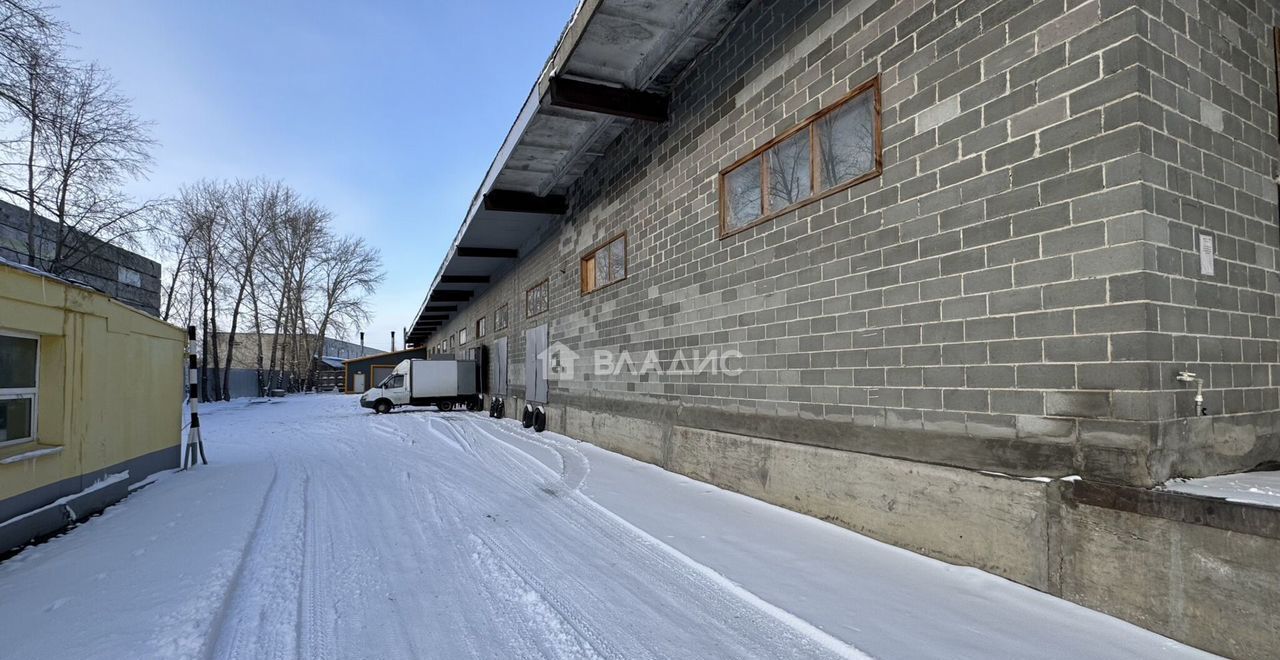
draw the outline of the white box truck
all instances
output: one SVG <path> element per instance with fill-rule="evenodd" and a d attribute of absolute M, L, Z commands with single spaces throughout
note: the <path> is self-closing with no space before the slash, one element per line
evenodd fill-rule
<path fill-rule="evenodd" d="M 382 382 L 362 395 L 360 402 L 362 407 L 371 408 L 377 413 L 386 413 L 399 405 L 434 406 L 443 412 L 456 407 L 464 407 L 469 410 L 479 410 L 482 406 L 480 393 L 477 362 L 473 360 L 433 359 L 420 359 L 414 358 L 401 361 Z"/>

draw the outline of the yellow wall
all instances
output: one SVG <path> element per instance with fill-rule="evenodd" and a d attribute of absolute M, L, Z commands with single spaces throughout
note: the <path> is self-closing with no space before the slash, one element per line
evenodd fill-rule
<path fill-rule="evenodd" d="M 40 336 L 40 357 L 37 441 L 0 449 L 0 459 L 49 447 L 62 447 L 62 452 L 28 461 L 0 465 L 0 500 L 177 445 L 181 436 L 186 332 L 117 302 L 104 295 L 0 263 L 0 329 Z"/>

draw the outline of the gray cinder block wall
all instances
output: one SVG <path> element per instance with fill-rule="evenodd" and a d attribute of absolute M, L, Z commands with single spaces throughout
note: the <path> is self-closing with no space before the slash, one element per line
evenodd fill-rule
<path fill-rule="evenodd" d="M 139 310 L 158 316 L 161 299 L 160 264 L 121 247 L 106 245 L 90 239 L 92 254 L 78 259 L 71 269 L 58 275 L 87 285 Z M 0 200 L 0 258 L 28 266 L 28 214 L 26 210 Z M 47 259 L 54 253 L 58 228 L 56 222 L 37 216 L 38 258 Z M 44 263 L 38 263 L 38 267 L 44 268 Z"/>
<path fill-rule="evenodd" d="M 507 303 L 512 324 L 479 341 L 510 337 L 511 416 L 520 414 L 525 328 L 550 322 L 550 339 L 588 356 L 596 349 L 661 353 L 737 349 L 747 361 L 741 376 L 589 375 L 550 384 L 549 428 L 939 558 L 988 570 L 1220 653 L 1263 656 L 1274 648 L 1276 582 L 1273 563 L 1280 522 L 1271 511 L 1147 490 L 1169 478 L 1242 471 L 1280 459 L 1276 300 L 1278 124 L 1273 26 L 1280 24 L 1280 8 L 1265 2 L 1170 0 L 938 0 L 753 3 L 675 83 L 668 123 L 632 125 L 570 190 L 571 210 L 562 226 L 428 341 L 433 344 Z M 717 173 L 875 75 L 882 86 L 883 175 L 730 237 L 719 239 Z M 629 268 L 626 280 L 585 296 L 579 290 L 578 264 L 583 252 L 626 230 Z M 550 312 L 525 320 L 523 291 L 549 277 Z M 1175 380 L 1184 369 L 1205 377 L 1205 416 L 1197 415 L 1194 387 Z M 1206 234 L 1214 241 L 1213 275 L 1201 274 L 1199 243 Z M 1173 568 L 1203 563 L 1223 572 L 1208 580 Z M 1031 477 L 1081 476 L 1082 482 L 1017 479 L 993 473 Z M 1140 543 L 1126 537 L 1129 527 L 1145 529 Z"/>
<path fill-rule="evenodd" d="M 665 420 L 675 406 L 689 426 L 1033 477 L 1070 475 L 1135 485 L 1250 468 L 1280 455 L 1276 431 L 1276 228 L 1276 99 L 1271 28 L 1280 18 L 1266 2 L 937 1 L 753 4 L 676 84 L 668 123 L 634 125 L 572 190 L 573 209 L 563 229 L 434 339 L 450 334 L 505 301 L 512 305 L 512 378 L 519 390 L 524 287 L 550 276 L 552 339 L 588 355 L 594 349 L 645 351 L 737 350 L 748 357 L 741 377 L 620 375 L 553 384 L 552 402 Z M 883 175 L 722 241 L 717 237 L 717 171 L 877 74 L 882 85 Z M 583 251 L 624 230 L 628 232 L 629 277 L 602 291 L 580 296 L 576 263 Z M 1205 376 L 1207 418 L 1195 416 L 1194 388 L 1174 379 L 1184 369 Z M 1216 241 L 1215 275 L 1200 275 L 1197 245 L 1206 233 Z"/>

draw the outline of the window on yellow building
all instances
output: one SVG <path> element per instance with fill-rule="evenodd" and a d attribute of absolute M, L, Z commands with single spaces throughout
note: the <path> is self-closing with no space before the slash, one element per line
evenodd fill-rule
<path fill-rule="evenodd" d="M 34 440 L 36 432 L 37 390 L 39 341 L 35 338 L 12 334 L 0 334 L 0 447 Z"/>

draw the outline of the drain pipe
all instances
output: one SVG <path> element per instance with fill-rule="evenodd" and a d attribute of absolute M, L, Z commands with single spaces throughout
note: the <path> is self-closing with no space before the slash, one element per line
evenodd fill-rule
<path fill-rule="evenodd" d="M 1183 382 L 1194 382 L 1196 385 L 1196 394 L 1194 400 L 1200 416 L 1207 416 L 1207 408 L 1203 406 L 1204 401 L 1203 390 L 1203 378 L 1198 377 L 1194 372 L 1186 371 L 1180 371 L 1177 375 L 1177 380 Z"/>

